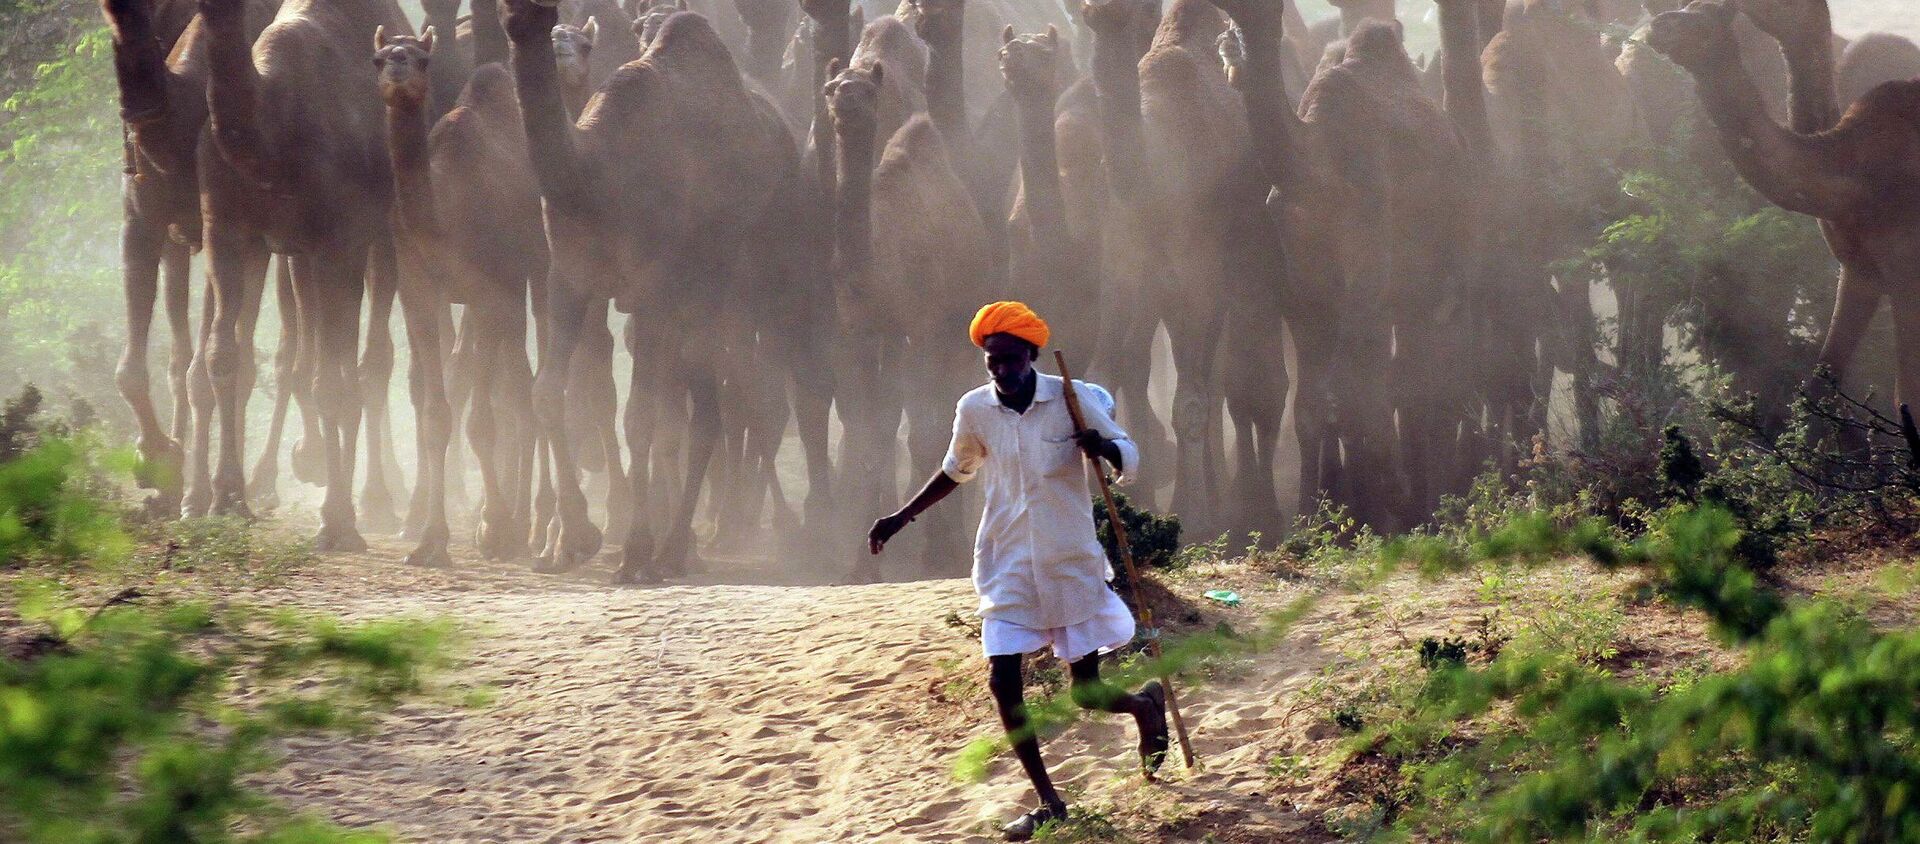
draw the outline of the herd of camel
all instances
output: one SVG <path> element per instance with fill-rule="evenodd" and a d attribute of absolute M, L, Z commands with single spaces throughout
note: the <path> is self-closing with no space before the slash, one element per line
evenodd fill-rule
<path fill-rule="evenodd" d="M 1821 362 L 1842 373 L 1883 298 L 1896 316 L 1900 398 L 1920 396 L 1920 210 L 1920 47 L 1891 34 L 1836 38 L 1825 1 L 1436 0 L 1442 47 L 1432 60 L 1410 58 L 1394 0 L 1333 0 L 1339 17 L 1312 24 L 1281 0 L 903 0 L 895 10 L 853 0 L 505 0 L 426 0 L 420 30 L 389 0 L 105 0 L 127 138 L 123 251 L 130 332 L 118 381 L 139 422 L 139 450 L 163 512 L 242 514 L 275 500 L 282 427 L 297 406 L 294 476 L 325 487 L 318 550 L 364 549 L 358 529 L 398 529 L 385 392 L 397 356 L 387 328 L 397 298 L 407 336 L 419 458 L 405 521 L 415 564 L 448 563 L 448 498 L 468 451 L 481 477 L 477 550 L 564 571 L 617 543 L 623 583 L 678 576 L 695 556 L 694 514 L 702 502 L 722 532 L 774 519 L 856 536 L 830 514 L 876 515 L 897 505 L 901 421 L 915 472 L 938 464 L 957 395 L 982 378 L 963 328 L 981 302 L 1018 297 L 1050 319 L 1056 340 L 1110 388 L 1175 511 L 1205 524 L 1271 528 L 1281 511 L 1274 464 L 1285 433 L 1300 456 L 1299 500 L 1325 495 L 1380 528 L 1409 527 L 1489 461 L 1511 461 L 1542 429 L 1555 370 L 1572 375 L 1575 417 L 1590 426 L 1605 373 L 1661 358 L 1663 313 L 1621 285 L 1618 331 L 1602 351 L 1585 276 L 1564 269 L 1621 201 L 1618 175 L 1631 149 L 1701 139 L 1696 155 L 1724 157 L 1767 202 L 1818 218 L 1843 272 Z M 252 334 L 271 277 L 282 316 L 272 428 L 247 481 L 244 410 L 257 378 Z M 163 429 L 146 374 L 149 322 L 163 291 L 172 328 L 172 426 Z M 788 504 L 774 462 L 791 424 L 804 451 L 807 485 L 800 514 Z M 1163 330 L 1178 382 L 1167 421 L 1148 402 L 1150 348 Z M 961 526 L 952 513 L 929 529 L 927 572 L 954 573 Z M 618 407 L 609 308 L 624 315 L 632 383 Z M 187 284 L 192 253 L 205 254 L 208 294 L 194 346 Z M 588 476 L 606 487 L 604 525 L 595 525 Z"/>

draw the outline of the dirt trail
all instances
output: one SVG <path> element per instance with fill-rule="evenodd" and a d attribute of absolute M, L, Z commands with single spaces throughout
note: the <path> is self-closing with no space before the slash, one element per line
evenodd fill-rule
<path fill-rule="evenodd" d="M 476 633 L 463 678 L 495 686 L 494 701 L 472 709 L 413 703 L 383 719 L 375 736 L 295 740 L 289 746 L 289 763 L 269 787 L 292 804 L 349 824 L 383 825 L 408 841 L 976 841 L 1031 799 L 1016 766 L 998 762 L 986 784 L 964 784 L 950 774 L 955 755 L 969 740 L 996 730 L 989 705 L 966 689 L 981 669 L 975 642 L 943 619 L 972 609 L 971 588 L 961 579 L 866 586 L 674 586 L 651 589 L 610 588 L 598 569 L 568 579 L 535 575 L 523 568 L 463 560 L 457 573 L 415 570 L 397 563 L 405 547 L 387 542 L 368 554 L 334 557 L 253 598 L 351 616 L 452 616 Z M 1046 754 L 1066 792 L 1146 831 L 1135 839 L 1265 841 L 1304 827 L 1268 789 L 1262 740 L 1283 717 L 1282 693 L 1302 683 L 1310 654 L 1299 648 L 1269 655 L 1228 682 L 1193 695 L 1187 709 L 1207 769 L 1148 786 L 1132 775 L 1132 725 L 1110 717 L 1084 721 L 1046 743 Z"/>

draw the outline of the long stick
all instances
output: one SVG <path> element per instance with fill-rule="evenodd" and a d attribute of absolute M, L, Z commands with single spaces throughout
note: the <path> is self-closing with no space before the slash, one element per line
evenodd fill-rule
<path fill-rule="evenodd" d="M 1141 628 L 1148 632 L 1147 646 L 1150 657 L 1157 662 L 1161 655 L 1160 643 L 1154 626 L 1151 608 L 1142 600 L 1140 592 L 1140 577 L 1133 558 L 1124 525 L 1104 469 L 1095 457 L 1088 455 L 1087 459 L 1093 464 L 1094 473 L 1109 516 L 1109 523 L 1123 562 Z M 1163 673 L 1160 678 L 1165 693 L 1169 712 L 1178 740 L 1184 765 L 1188 768 L 1195 767 L 1195 759 L 1170 675 Z M 1056 363 L 1063 381 L 1066 404 L 1076 432 L 1086 430 L 1077 395 L 1063 352 L 1055 350 Z"/>

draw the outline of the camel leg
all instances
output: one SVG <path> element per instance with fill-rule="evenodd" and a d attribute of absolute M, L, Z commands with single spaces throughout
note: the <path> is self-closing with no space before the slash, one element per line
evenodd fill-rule
<path fill-rule="evenodd" d="M 116 384 L 134 414 L 139 430 L 137 445 L 142 464 L 139 475 L 141 486 L 159 490 L 148 506 L 153 513 L 172 515 L 179 511 L 181 459 L 179 444 L 163 431 L 152 399 L 148 358 L 152 314 L 159 295 L 159 273 L 167 244 L 162 229 L 141 219 L 129 208 L 122 232 L 123 287 L 126 301 L 128 337 L 116 374 Z"/>
<path fill-rule="evenodd" d="M 365 349 L 360 361 L 358 382 L 364 415 L 367 464 L 365 485 L 360 496 L 359 515 L 367 530 L 381 534 L 397 533 L 402 526 L 388 481 L 389 455 L 393 447 L 387 425 L 389 405 L 388 393 L 395 362 L 395 351 L 390 324 L 398 283 L 391 243 L 372 249 L 366 275 L 368 304 Z M 416 358 L 437 355 L 437 340 L 436 346 L 415 352 Z M 416 470 L 424 477 L 424 466 Z"/>
<path fill-rule="evenodd" d="M 405 557 L 407 564 L 447 568 L 453 564 L 447 550 L 450 536 L 445 499 L 446 456 L 451 432 L 451 411 L 446 398 L 445 375 L 439 334 L 446 306 L 432 290 L 425 289 L 425 278 L 412 277 L 400 280 L 399 296 L 410 349 L 410 373 L 416 374 L 419 383 L 410 389 L 414 402 L 420 448 L 416 487 L 426 487 L 424 525 L 418 545 Z M 391 255 L 391 246 L 375 246 L 376 251 L 384 249 Z M 474 418 L 491 416 L 487 413 L 475 413 Z"/>
<path fill-rule="evenodd" d="M 368 547 L 357 530 L 352 486 L 361 409 L 357 364 L 359 321 L 367 255 L 364 249 L 334 247 L 321 252 L 296 257 L 294 268 L 296 295 L 302 309 L 314 312 L 315 360 L 314 401 L 321 418 L 321 441 L 326 451 L 327 476 L 326 493 L 320 512 L 322 524 L 313 544 L 317 552 L 362 552 Z"/>
<path fill-rule="evenodd" d="M 534 379 L 535 408 L 544 429 L 556 487 L 555 508 L 558 525 L 535 568 L 540 571 L 568 571 L 590 560 L 600 549 L 603 537 L 590 519 L 566 422 L 566 389 L 569 364 L 577 347 L 583 323 L 592 310 L 573 280 L 581 275 L 581 268 L 568 265 L 561 252 L 555 252 L 554 278 L 549 282 L 549 312 L 552 323 L 548 348 L 541 356 L 540 370 Z"/>
<path fill-rule="evenodd" d="M 263 243 L 235 232 L 214 218 L 207 227 L 214 312 L 211 329 L 202 342 L 206 369 L 219 421 L 221 437 L 211 485 L 210 513 L 251 518 L 246 501 L 243 469 L 246 391 L 250 384 L 251 352 L 242 346 L 251 340 L 251 325 L 241 328 L 250 310 L 256 313 L 268 256 Z"/>
<path fill-rule="evenodd" d="M 463 339 L 473 329 L 468 314 L 472 309 L 464 308 L 457 327 L 450 309 L 442 309 L 439 334 L 443 358 L 447 363 L 445 367 L 450 416 L 450 435 L 445 483 L 448 512 L 460 512 L 468 509 L 464 481 L 465 471 L 462 456 L 468 446 L 461 442 L 463 415 L 471 412 L 474 405 L 470 400 L 472 394 L 473 362 L 470 354 L 463 358 L 460 354 Z M 407 528 L 409 532 L 416 530 L 410 505 Z M 523 339 L 520 355 L 524 361 L 525 353 Z"/>
<path fill-rule="evenodd" d="M 1173 323 L 1171 334 L 1177 377 L 1173 414 L 1173 423 L 1177 439 L 1176 475 L 1172 509 L 1196 529 L 1195 536 L 1209 536 L 1218 523 L 1208 472 L 1214 461 L 1208 451 L 1209 436 L 1208 425 L 1213 418 L 1212 372 L 1218 336 L 1216 323 L 1202 314 L 1187 312 Z"/>
<path fill-rule="evenodd" d="M 170 333 L 169 384 L 172 407 L 170 435 L 184 459 L 184 445 L 189 442 L 192 431 L 192 414 L 188 374 L 195 352 L 193 327 L 191 317 L 191 250 L 187 245 L 172 243 L 165 248 L 162 261 L 164 294 Z M 175 467 L 177 485 L 181 480 L 177 474 L 185 469 L 182 464 Z M 177 515 L 177 502 L 172 515 Z"/>
<path fill-rule="evenodd" d="M 657 556 L 654 570 L 668 577 L 686 574 L 695 552 L 692 525 L 707 471 L 720 437 L 719 379 L 707 361 L 688 361 L 683 350 L 681 365 L 686 368 L 685 379 L 688 386 L 691 410 L 689 421 L 686 470 L 668 533 Z"/>
<path fill-rule="evenodd" d="M 833 392 L 833 371 L 830 363 L 817 347 L 818 332 L 810 326 L 798 326 L 787 332 L 778 332 L 768 357 L 786 368 L 788 401 L 806 461 L 808 488 L 802 507 L 805 524 L 811 528 L 824 528 L 832 510 L 833 495 L 832 482 L 833 470 L 828 434 Z"/>
<path fill-rule="evenodd" d="M 661 355 L 647 345 L 641 332 L 630 323 L 625 338 L 632 361 L 629 398 L 622 418 L 630 457 L 629 462 L 627 506 L 632 510 L 626 517 L 629 527 L 623 544 L 621 565 L 615 577 L 615 582 L 640 582 L 656 577 L 651 570 L 655 549 L 654 520 L 651 513 L 654 480 L 651 468 L 651 452 L 659 447 L 656 441 L 664 392 L 656 365 Z"/>
<path fill-rule="evenodd" d="M 1895 340 L 1898 365 L 1895 407 L 1910 406 L 1920 399 L 1920 304 L 1904 297 L 1893 297 L 1892 310 L 1895 323 Z"/>
<path fill-rule="evenodd" d="M 288 257 L 282 256 L 276 262 L 276 303 L 281 324 L 279 340 L 274 357 L 274 406 L 265 444 L 256 462 L 248 487 L 248 498 L 264 512 L 278 508 L 278 470 L 284 427 L 291 403 L 298 329 Z"/>
<path fill-rule="evenodd" d="M 292 443 L 289 465 L 295 480 L 323 488 L 326 483 L 325 447 L 321 427 L 321 412 L 313 394 L 313 387 L 319 368 L 318 315 L 312 307 L 302 308 L 295 285 L 295 304 L 290 317 L 295 326 L 294 374 L 291 383 L 292 400 L 301 417 L 301 436 Z M 294 258 L 286 257 L 291 279 Z"/>
<path fill-rule="evenodd" d="M 215 306 L 215 291 L 213 279 L 209 277 L 203 289 L 201 318 L 198 329 L 199 345 L 187 374 L 192 433 L 191 444 L 185 455 L 186 484 L 181 505 L 181 516 L 189 518 L 204 517 L 210 512 L 213 497 L 211 464 L 212 458 L 212 436 L 216 421 L 216 405 L 213 381 L 209 373 L 209 344 L 214 330 Z"/>
<path fill-rule="evenodd" d="M 491 401 L 477 400 L 466 420 L 467 437 L 481 475 L 481 488 L 479 536 L 482 556 L 489 559 L 503 558 L 495 549 L 495 543 L 503 540 L 510 520 L 500 472 L 501 454 L 497 437 L 497 417 Z M 489 399 L 496 394 L 497 384 L 501 376 L 497 355 L 500 350 L 497 342 L 483 341 L 479 350 L 471 388 L 476 399 Z M 490 324 L 482 330 L 494 330 Z"/>
<path fill-rule="evenodd" d="M 495 447 L 502 456 L 504 493 L 506 498 L 506 516 L 501 535 L 491 546 L 501 559 L 520 559 L 527 555 L 526 539 L 530 525 L 529 500 L 533 469 L 536 427 L 531 393 L 532 377 L 526 353 L 526 316 L 523 310 L 517 310 L 507 318 L 507 327 L 501 330 L 495 359 L 498 363 L 493 404 L 502 409 L 511 424 L 506 448 Z"/>

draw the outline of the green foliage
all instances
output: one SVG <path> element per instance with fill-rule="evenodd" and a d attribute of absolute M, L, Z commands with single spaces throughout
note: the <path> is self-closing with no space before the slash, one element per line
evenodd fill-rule
<path fill-rule="evenodd" d="M 1920 809 L 1909 798 L 1920 758 L 1920 631 L 1880 631 L 1843 604 L 1826 600 L 1790 602 L 1763 584 L 1742 556 L 1739 519 L 1711 503 L 1678 506 L 1659 515 L 1645 537 L 1628 542 L 1597 522 L 1563 531 L 1542 518 L 1518 520 L 1463 551 L 1430 538 L 1397 544 L 1393 555 L 1446 570 L 1506 558 L 1540 564 L 1578 553 L 1606 566 L 1642 570 L 1663 600 L 1702 612 L 1723 640 L 1745 652 L 1743 667 L 1661 689 L 1581 664 L 1564 649 L 1508 649 L 1483 667 L 1440 665 L 1422 682 L 1416 700 L 1391 724 L 1369 726 L 1357 742 L 1385 741 L 1385 751 L 1406 763 L 1401 773 L 1420 794 L 1395 822 L 1402 836 L 1504 841 L 1577 840 L 1722 841 L 1779 840 L 1910 840 L 1920 833 Z M 1475 741 L 1446 743 L 1436 737 L 1475 734 Z"/>
<path fill-rule="evenodd" d="M 14 0 L 0 4 L 0 78 L 6 81 L 0 103 L 0 302 L 0 387 L 9 393 L 24 381 L 63 385 L 61 401 L 81 397 L 105 414 L 110 432 L 128 434 L 131 422 L 113 383 L 113 364 L 124 329 L 118 318 L 103 320 L 100 315 L 122 313 L 117 272 L 122 150 L 110 40 L 96 4 L 75 0 Z"/>
<path fill-rule="evenodd" d="M 424 690 L 424 673 L 441 664 L 446 625 L 412 622 L 376 622 L 353 625 L 289 614 L 217 613 L 205 605 L 117 606 L 87 616 L 67 606 L 39 601 L 24 608 L 54 630 L 59 644 L 46 654 L 0 661 L 0 837 L 29 844 L 67 842 L 379 841 L 383 836 L 345 830 L 313 819 L 293 816 L 246 785 L 247 776 L 273 767 L 269 741 L 290 732 L 356 726 L 367 710 Z M 233 703 L 235 689 L 246 689 L 245 705 Z"/>
<path fill-rule="evenodd" d="M 1180 522 L 1178 516 L 1171 514 L 1156 514 L 1136 506 L 1124 494 L 1113 492 L 1114 498 L 1135 564 L 1142 569 L 1154 568 L 1165 569 L 1174 566 L 1180 547 Z M 1128 576 L 1104 501 L 1096 497 L 1092 503 L 1096 533 L 1115 575 L 1113 582 L 1119 593 L 1131 601 Z"/>

